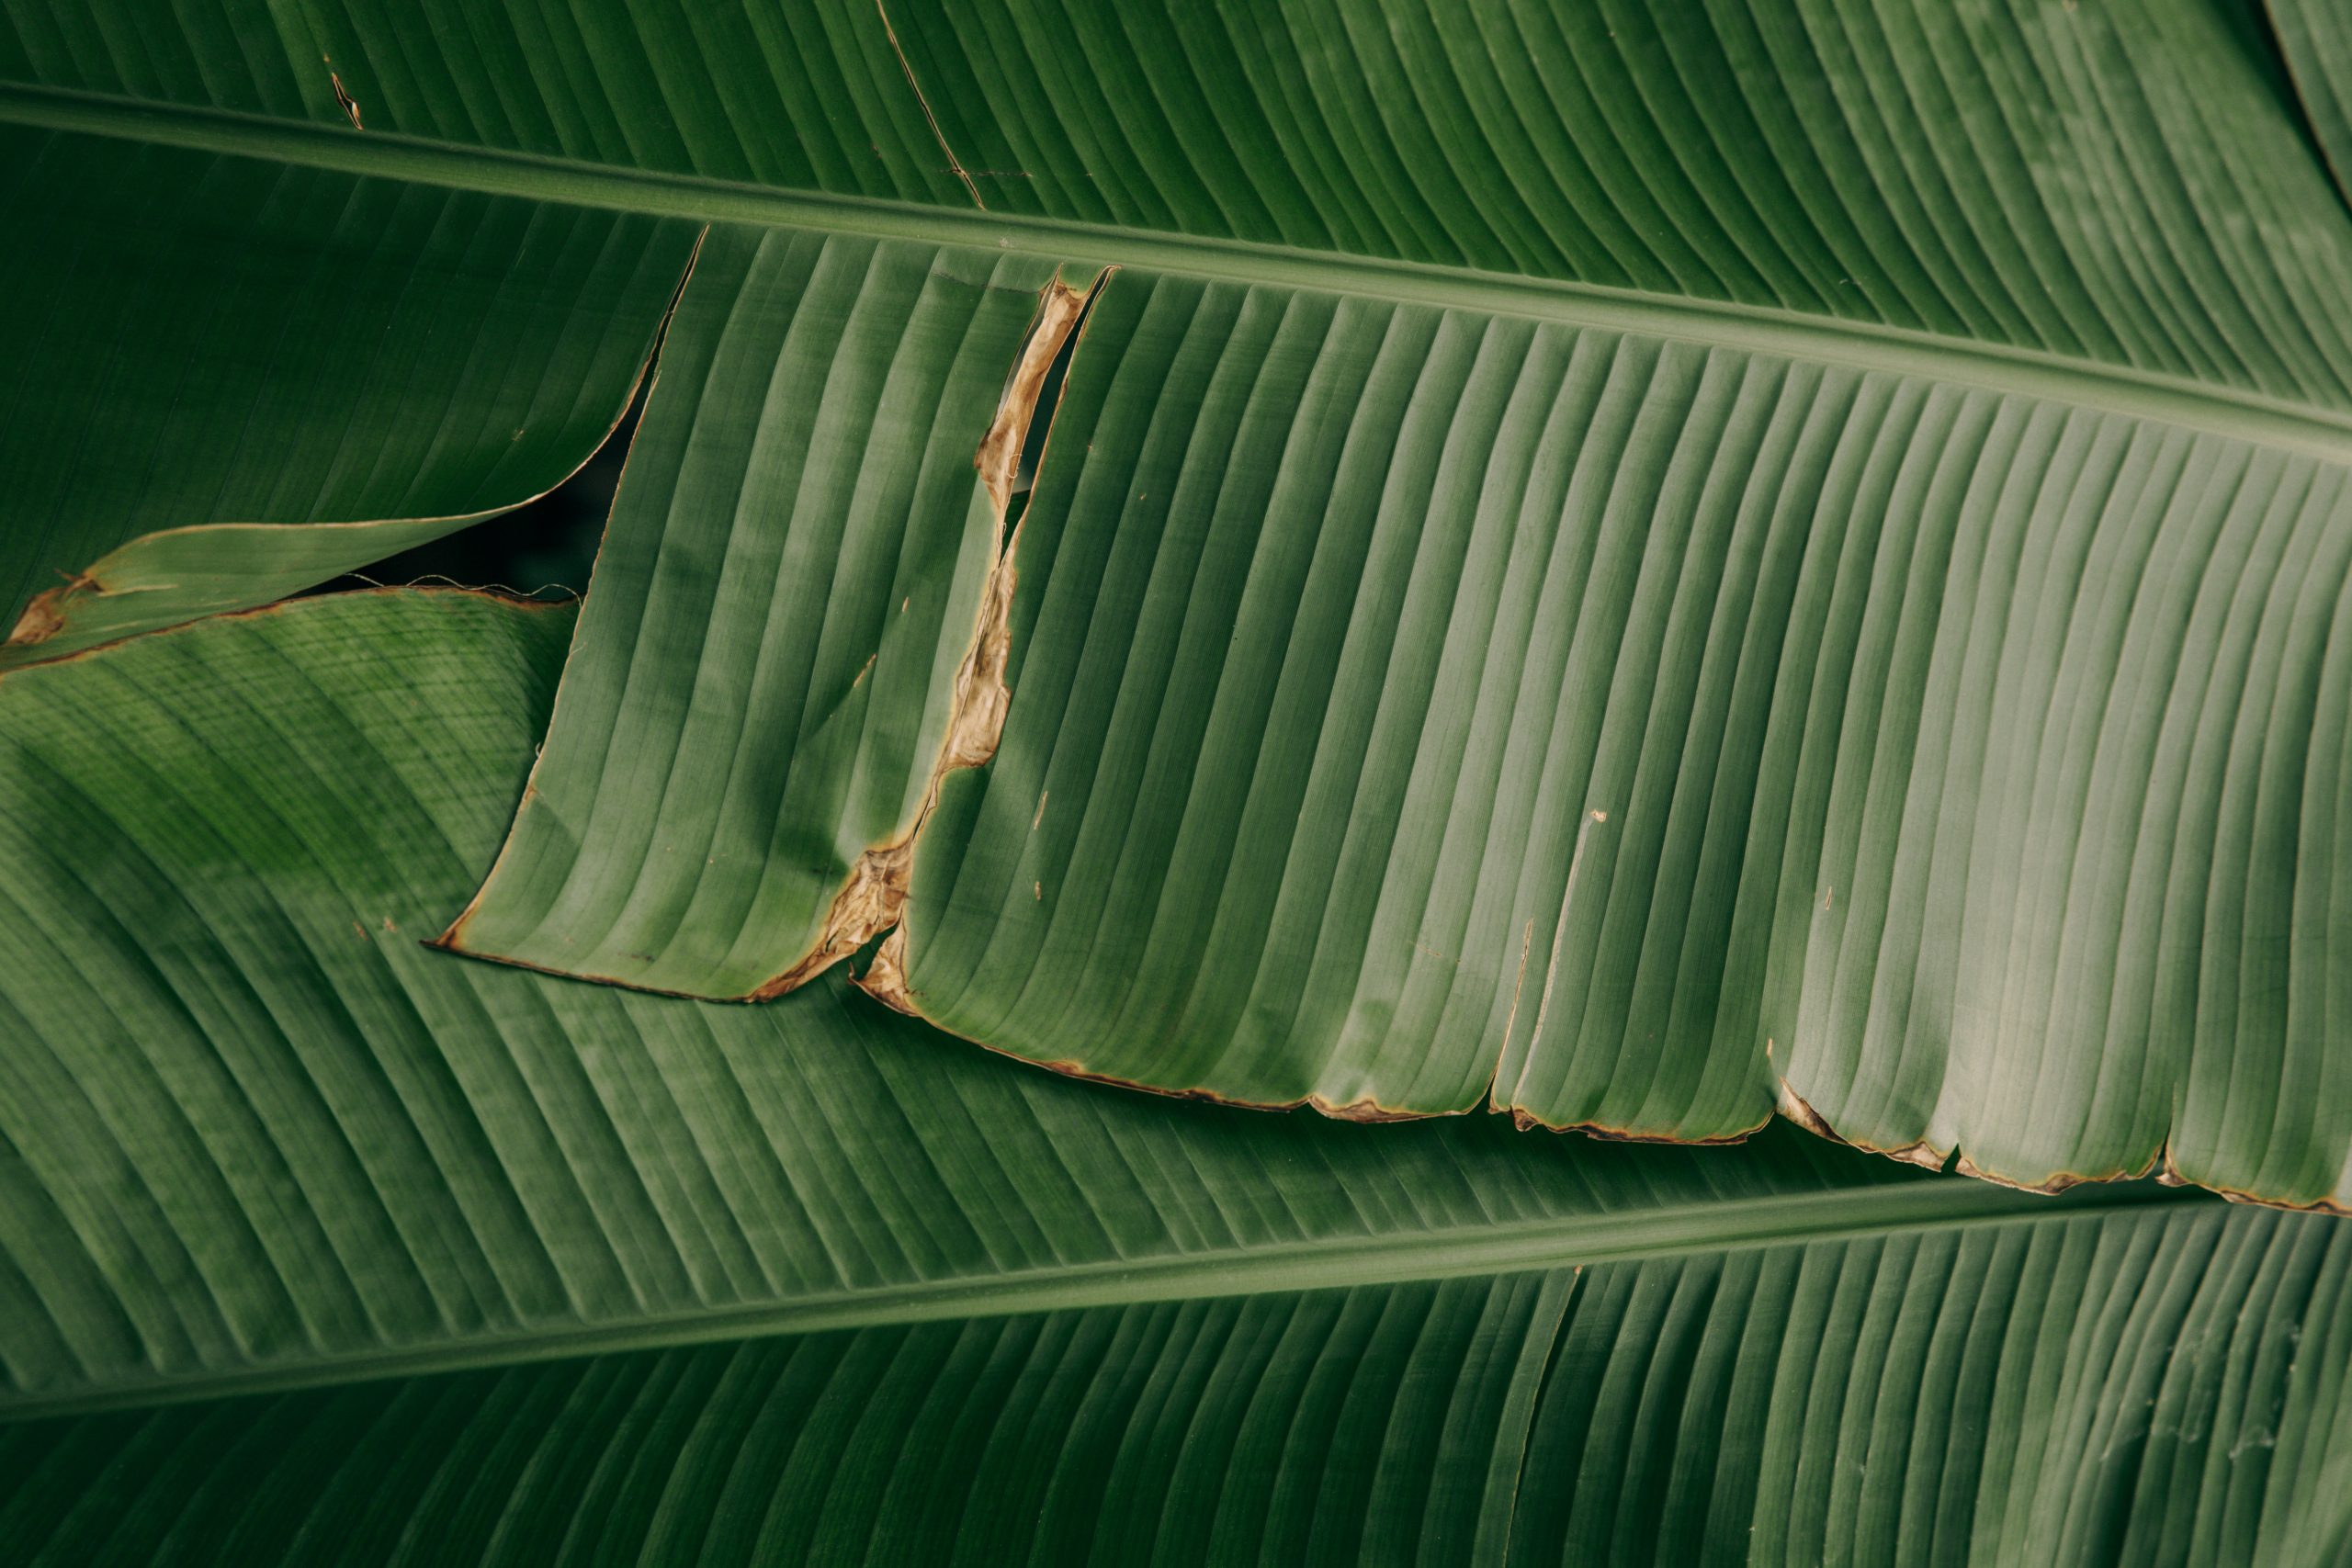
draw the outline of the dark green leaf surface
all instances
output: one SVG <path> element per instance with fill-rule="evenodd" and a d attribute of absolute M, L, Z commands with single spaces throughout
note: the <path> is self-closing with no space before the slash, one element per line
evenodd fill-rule
<path fill-rule="evenodd" d="M 571 613 L 460 594 L 390 591 L 210 621 L 12 676 L 0 691 L 0 1010 L 20 1048 L 3 1055 L 0 1537 L 23 1562 L 982 1561 L 2332 1562 L 2347 1547 L 2339 1426 L 2352 1350 L 2352 1242 L 2339 1224 L 2131 1187 L 2042 1200 L 1860 1160 L 1788 1129 L 1721 1152 L 1526 1139 L 1491 1117 L 1378 1130 L 1107 1094 L 945 1043 L 826 980 L 768 1008 L 718 1008 L 458 962 L 409 940 L 497 838 L 548 703 Z"/>
<path fill-rule="evenodd" d="M 2334 1563 L 2352 1544 L 2344 1462 L 2352 1241 L 2337 1222 L 2206 1209 L 1998 1225 L 1442 1282 L 1184 1301 L 743 1341 L 0 1427 L 0 1523 L 20 1561 L 458 1562 L 1166 1562 Z"/>
<path fill-rule="evenodd" d="M 177 9 L 14 0 L 0 21 L 0 118 L 132 138 L 85 156 L 185 177 L 80 183 L 12 158 L 24 211 L 217 215 L 238 240 L 338 208 L 356 228 L 287 248 L 382 286 L 447 243 L 451 304 L 298 268 L 277 278 L 269 365 L 194 338 L 259 275 L 242 247 L 211 284 L 117 216 L 90 278 L 40 247 L 15 255 L 40 368 L 24 463 L 117 524 L 135 467 L 59 468 L 122 393 L 94 365 L 231 366 L 247 391 L 193 388 L 119 444 L 288 508 L 160 522 L 345 522 L 321 499 L 422 474 L 505 504 L 504 409 L 439 333 L 454 321 L 503 345 L 498 398 L 583 397 L 578 354 L 633 372 L 692 218 L 782 224 L 724 239 L 645 486 L 625 506 L 563 701 L 611 722 L 555 727 L 506 956 L 730 994 L 779 977 L 844 875 L 915 827 L 941 748 L 1002 513 L 968 470 L 1045 279 L 1116 262 L 1016 557 L 1013 725 L 989 769 L 951 776 L 876 988 L 1067 1068 L 1374 1111 L 1499 1099 L 1533 1117 L 1700 1136 L 1783 1110 L 1872 1144 L 2041 1181 L 2170 1158 L 2183 1174 L 2294 1201 L 2343 1201 L 2348 1095 L 2322 1047 L 2344 996 L 2347 378 L 2352 238 L 2244 7 L 2213 4 L 1389 5 L 677 7 L 236 1 Z M 569 612 L 392 593 L 207 623 L 0 681 L 0 1541 L 44 1560 L 916 1559 L 2322 1562 L 2352 1556 L 2341 1423 L 2352 1321 L 2341 1226 L 2123 1187 L 2051 1201 L 1858 1160 L 1782 1128 L 1737 1151 L 1634 1150 L 1516 1135 L 1497 1117 L 1379 1130 L 1114 1096 L 956 1048 L 825 977 L 772 1008 L 716 1008 L 458 962 L 423 948 L 490 863 L 548 714 Z M 303 529 L 161 545 L 136 586 L 242 605 L 352 563 Z M 224 408 L 275 437 L 296 412 L 339 434 L 266 453 L 169 422 Z M 560 312 L 601 288 L 644 330 L 592 341 Z"/>
<path fill-rule="evenodd" d="M 590 456 L 619 419 L 696 240 L 694 223 L 493 197 L 215 154 L 0 126 L 0 204 L 14 219 L 0 268 L 0 626 L 15 626 L 0 671 L 205 614 L 266 604 L 548 491 Z"/>
<path fill-rule="evenodd" d="M 1883 322 L 2343 404 L 2352 301 L 2342 214 L 2301 139 L 2249 8 L 2232 0 L 2134 0 L 2106 6 L 2011 0 L 1958 8 L 1938 0 L 1709 0 L 1562 5 L 1554 0 L 1323 0 L 1288 6 L 1086 0 L 793 0 L 764 6 L 644 6 L 617 0 L 327 0 L 298 7 L 228 0 L 164 23 L 135 0 L 15 0 L 0 28 L 0 80 L 310 122 L 353 141 L 397 135 L 708 180 L 915 202 L 1448 265 Z M 354 134 L 337 84 L 368 127 Z"/>

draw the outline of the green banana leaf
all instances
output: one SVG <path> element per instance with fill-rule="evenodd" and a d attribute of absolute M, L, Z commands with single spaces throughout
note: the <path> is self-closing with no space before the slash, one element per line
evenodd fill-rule
<path fill-rule="evenodd" d="M 1016 698 L 991 766 L 950 776 L 917 855 L 895 959 L 907 1003 L 955 1032 L 1091 1074 L 1381 1119 L 1493 1103 L 1532 1122 L 1680 1140 L 1739 1136 L 1781 1106 L 1868 1145 L 2046 1186 L 2171 1165 L 2199 1181 L 2308 1201 L 2341 1196 L 2352 1070 L 2320 1023 L 2346 974 L 2321 910 L 2352 867 L 2341 849 L 2352 649 L 2344 634 L 2352 531 L 2340 468 L 2158 420 L 1917 377 L 1525 321 L 1120 274 L 1091 317 L 1023 532 L 1007 676 Z"/>
<path fill-rule="evenodd" d="M 0 198 L 16 221 L 0 268 L 0 356 L 10 368 L 0 400 L 0 671 L 206 614 L 263 604 L 433 538 L 551 489 L 592 455 L 621 417 L 698 231 L 685 220 L 570 208 L 163 146 L 0 125 Z"/>
<path fill-rule="evenodd" d="M 611 204 L 751 202 L 742 186 L 1050 220 L 1102 233 L 1137 231 L 1549 279 L 1885 323 L 2335 402 L 2346 389 L 2342 215 L 2304 141 L 2255 6 L 2232 0 L 2001 0 L 1964 7 L 1921 0 L 1304 0 L 1291 6 L 1090 0 L 782 0 L 774 5 L 639 6 L 584 0 L 553 10 L 527 0 L 223 0 L 164 19 L 136 0 L 15 0 L 0 35 L 7 118 L 95 118 L 139 135 L 247 140 L 271 131 L 254 118 L 314 128 L 303 156 L 384 164 L 415 141 L 510 156 L 442 161 L 453 181 L 605 190 Z"/>
<path fill-rule="evenodd" d="M 936 790 L 934 764 L 960 712 L 967 644 L 1001 550 L 1010 488 L 1036 389 L 1084 297 L 1034 257 L 723 225 L 711 233 L 673 328 L 595 574 L 560 716 L 496 868 L 446 938 L 452 949 L 658 990 L 727 997 L 786 990 L 888 926 L 895 909 L 833 918 L 844 883 L 879 883 L 874 862 L 900 861 Z M 986 479 L 973 467 L 984 441 L 1001 456 Z M 737 516 L 759 522 L 722 534 L 711 525 Z M 1025 352 L 1031 374 L 1006 374 Z"/>
<path fill-rule="evenodd" d="M 2238 1207 L 2142 1182 L 2041 1198 L 1862 1159 L 1787 1128 L 1728 1151 L 1527 1139 L 1493 1116 L 1381 1129 L 1110 1094 L 958 1046 L 853 994 L 836 971 L 767 1008 L 697 1004 L 461 962 L 416 942 L 502 833 L 552 698 L 573 611 L 458 592 L 380 591 L 216 618 L 12 674 L 0 694 L 0 1535 L 11 1562 L 879 1561 L 2335 1562 L 2352 1546 L 2340 1426 L 2352 1356 L 2352 1235 L 2336 1220 Z"/>
<path fill-rule="evenodd" d="M 2346 1009 L 2346 791 L 2352 229 L 2256 15 L 2222 0 L 1637 6 L 1344 1 L 1293 7 L 821 3 L 782 9 L 225 5 L 130 49 L 135 6 L 19 6 L 0 52 L 0 118 L 381 178 L 725 221 L 644 424 L 650 467 L 625 485 L 557 722 L 512 839 L 446 944 L 528 965 L 707 997 L 771 996 L 887 931 L 866 982 L 897 1005 L 1061 1070 L 1196 1095 L 1378 1118 L 1497 1105 L 1530 1122 L 1683 1141 L 1738 1138 L 1776 1111 L 1861 1145 L 2042 1189 L 2147 1170 L 2297 1206 L 2352 1202 L 2352 1087 L 2326 1024 Z M 964 454 L 1058 414 L 1025 506 Z M 1058 400 L 1018 371 L 1074 343 Z M 1112 268 L 1075 335 L 1051 306 Z"/>

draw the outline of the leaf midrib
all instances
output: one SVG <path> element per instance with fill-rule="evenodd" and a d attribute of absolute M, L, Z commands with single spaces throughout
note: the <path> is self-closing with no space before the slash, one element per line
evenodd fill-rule
<path fill-rule="evenodd" d="M 2211 1194 L 2144 1182 L 2078 1187 L 2057 1199 L 1954 1178 L 1869 1189 L 1706 1201 L 1632 1212 L 1439 1232 L 1418 1232 L 1041 1269 L 631 1318 L 624 1323 L 549 1327 L 434 1344 L 338 1353 L 308 1361 L 162 1376 L 0 1400 L 0 1423 L 512 1366 L 557 1359 L 862 1327 L 1449 1279 L 1628 1262 L 1781 1245 L 1968 1229 L 2176 1203 L 2211 1204 Z"/>
<path fill-rule="evenodd" d="M 1261 243 L 782 189 L 694 175 L 644 171 L 236 113 L 15 84 L 0 84 L 0 122 L 138 141 L 441 186 L 707 221 L 733 221 L 1032 254 L 1093 265 L 1124 265 L 1223 280 L 1314 289 L 1406 303 L 1464 309 L 1906 375 L 2158 421 L 2352 466 L 2352 416 L 2251 392 L 2051 354 L 1792 311 Z"/>

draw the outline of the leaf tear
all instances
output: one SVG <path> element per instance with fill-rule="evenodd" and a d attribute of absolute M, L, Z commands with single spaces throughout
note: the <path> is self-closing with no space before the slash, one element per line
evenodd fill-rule
<path fill-rule="evenodd" d="M 1100 278 L 1084 290 L 1072 288 L 1056 278 L 1046 287 L 1037 318 L 1001 394 L 998 412 L 976 452 L 974 462 L 1001 521 L 1008 510 L 1021 456 L 1049 370 L 1102 283 Z"/>
<path fill-rule="evenodd" d="M 1007 680 L 1019 529 L 1005 533 L 1014 474 L 1050 368 L 1109 274 L 1105 271 L 1080 289 L 1056 277 L 1046 286 L 1027 338 L 1000 396 L 998 410 L 975 454 L 974 465 L 993 508 L 992 565 L 983 586 L 974 632 L 955 674 L 947 725 L 917 808 L 903 833 L 861 854 L 834 898 L 816 943 L 798 962 L 752 992 L 749 1000 L 768 1000 L 797 988 L 885 932 L 891 934 L 857 984 L 899 1011 L 916 1011 L 905 984 L 903 909 L 908 897 L 915 843 L 935 807 L 946 774 L 983 765 L 995 755 L 1012 698 Z"/>
<path fill-rule="evenodd" d="M 977 209 L 986 211 L 986 205 L 970 173 L 963 166 L 946 138 L 925 96 L 890 21 L 883 0 L 876 0 L 876 8 L 889 43 L 934 139 L 947 161 L 947 170 L 962 183 Z"/>

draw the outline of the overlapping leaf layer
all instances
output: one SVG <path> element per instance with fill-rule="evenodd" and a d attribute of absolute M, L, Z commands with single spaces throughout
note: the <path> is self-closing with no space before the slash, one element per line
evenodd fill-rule
<path fill-rule="evenodd" d="M 11 115 L 650 209 L 788 217 L 809 231 L 721 231 L 614 530 L 552 742 L 504 857 L 451 945 L 555 970 L 708 996 L 767 995 L 914 910 L 882 953 L 875 988 L 997 1046 L 1154 1088 L 1383 1116 L 1496 1101 L 1538 1122 L 1677 1139 L 1737 1136 L 1774 1107 L 1868 1145 L 2044 1187 L 2147 1168 L 2294 1204 L 2345 1201 L 2352 1128 L 2326 1038 L 2343 990 L 2346 519 L 2342 512 L 2352 229 L 2297 118 L 2324 131 L 2329 28 L 2281 17 L 2300 106 L 2245 16 L 2183 0 L 2115 16 L 2044 6 L 1602 8 L 1333 4 L 1288 12 L 820 4 L 766 17 L 495 7 L 428 24 L 356 1 L 291 16 L 229 8 L 134 55 L 113 12 L 18 6 L 0 60 Z M 990 428 L 1045 279 L 1124 261 L 1077 355 L 1023 568 L 962 456 Z M 993 657 L 1015 673 L 1007 750 L 965 731 L 965 671 Z M 858 198 L 971 198 L 1048 222 L 920 214 Z"/>
<path fill-rule="evenodd" d="M 1787 1130 L 1735 1151 L 1526 1141 L 1491 1117 L 1379 1130 L 1114 1096 L 959 1050 L 825 982 L 768 1008 L 712 1007 L 459 962 L 408 940 L 497 835 L 548 701 L 570 614 L 457 593 L 385 592 L 218 620 L 11 676 L 0 688 L 3 1001 L 16 1039 L 5 1102 L 8 1410 L 0 1436 L 0 1530 L 27 1561 L 815 1560 L 1159 1558 L 1875 1561 L 2320 1561 L 2344 1542 L 2341 1417 L 2352 1292 L 2341 1225 L 2133 1186 L 2042 1200 L 1861 1160 Z M 18 959 L 69 940 L 94 957 L 78 979 Z"/>
<path fill-rule="evenodd" d="M 36 232 L 2 260 L 0 612 L 37 601 L 0 693 L 0 1540 L 31 1561 L 1269 1560 L 2326 1562 L 2352 1550 L 2352 1252 L 2340 1225 L 2126 1182 L 2044 1199 L 1857 1157 L 1781 1126 L 1734 1150 L 1529 1138 L 1491 1115 L 1380 1128 L 1111 1094 L 956 1045 L 820 970 L 874 936 L 857 982 L 902 1010 L 1069 1073 L 1374 1120 L 1478 1108 L 1640 1138 L 1731 1139 L 1781 1113 L 1881 1151 L 2046 1188 L 2144 1169 L 2291 1205 L 2352 1201 L 2352 223 L 2342 203 L 2344 29 L 2317 5 L 2251 9 L 2216 0 L 1234 4 L 796 0 L 780 6 L 222 1 L 197 7 L 13 0 L 0 10 L 0 181 Z M 91 645 L 286 592 L 546 489 L 609 430 L 707 220 L 585 611 L 527 607 L 466 593 L 354 595 Z"/>
<path fill-rule="evenodd" d="M 905 840 L 914 828 L 956 706 L 957 674 L 1000 551 L 1002 502 L 975 471 L 974 456 L 999 420 L 1000 395 L 1055 276 L 1051 263 L 935 247 L 723 226 L 713 232 L 666 344 L 661 372 L 621 491 L 548 744 L 495 870 L 447 939 L 457 950 L 652 988 L 707 996 L 745 996 L 790 973 L 828 940 L 827 916 L 869 845 Z"/>
<path fill-rule="evenodd" d="M 695 224 L 359 177 L 245 158 L 0 126 L 0 201 L 16 220 L 0 267 L 0 355 L 10 367 L 0 401 L 0 671 L 216 611 L 258 605 L 442 535 L 551 489 L 589 457 L 619 419 L 693 250 Z"/>
<path fill-rule="evenodd" d="M 306 602 L 153 637 L 0 681 L 0 1065 L 6 1367 L 17 1405 L 164 1392 L 183 1380 L 307 1379 L 481 1346 L 493 1355 L 708 1314 L 788 1325 L 877 1292 L 901 1315 L 991 1282 L 1082 1276 L 1113 1300 L 1160 1271 L 1216 1280 L 1271 1260 L 1296 1285 L 1361 1252 L 1374 1280 L 1486 1238 L 1488 1267 L 1506 1267 L 1516 1245 L 1605 1251 L 1644 1239 L 1765 1235 L 1826 1204 L 1859 1224 L 2039 1210 L 2033 1199 L 1918 1181 L 1797 1135 L 1733 1156 L 1531 1144 L 1491 1118 L 1372 1136 L 1314 1118 L 1270 1118 L 1105 1094 L 970 1052 L 852 993 L 837 976 L 769 1008 L 692 1004 L 461 961 L 421 945 L 498 840 L 547 709 L 571 612 L 452 592 L 390 592 Z"/>

